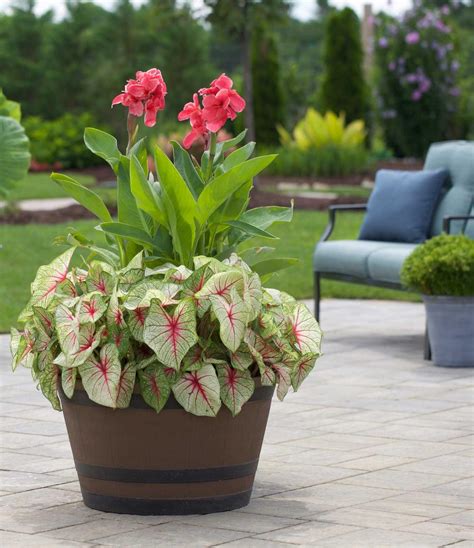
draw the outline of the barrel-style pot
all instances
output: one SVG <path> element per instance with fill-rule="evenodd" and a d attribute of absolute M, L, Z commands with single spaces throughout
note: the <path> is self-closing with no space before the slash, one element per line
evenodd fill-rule
<path fill-rule="evenodd" d="M 223 405 L 215 418 L 196 416 L 186 412 L 171 395 L 165 407 L 158 414 L 146 404 L 136 388 L 129 407 L 125 409 L 111 409 L 93 403 L 79 383 L 71 399 L 60 393 L 66 423 L 84 502 L 87 506 L 101 511 L 147 515 L 154 514 L 202 514 L 225 511 L 243 507 L 249 503 L 271 403 L 274 388 L 258 385 L 252 397 L 235 418 Z"/>

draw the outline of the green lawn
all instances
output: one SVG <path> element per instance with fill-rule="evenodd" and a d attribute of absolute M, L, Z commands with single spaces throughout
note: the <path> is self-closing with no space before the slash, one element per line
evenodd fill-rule
<path fill-rule="evenodd" d="M 0 225 L 0 313 L 0 332 L 8 331 L 28 299 L 30 284 L 39 266 L 48 262 L 60 253 L 61 249 L 53 245 L 54 238 L 65 234 L 68 227 L 73 226 L 88 234 L 93 233 L 97 221 L 75 221 L 67 224 L 51 225 L 28 225 L 22 226 Z M 277 248 L 280 256 L 295 257 L 300 259 L 299 264 L 274 276 L 269 285 L 286 291 L 298 298 L 307 298 L 312 296 L 312 256 L 314 245 L 321 234 L 326 223 L 328 215 L 324 212 L 297 211 L 292 225 L 281 224 L 272 231 L 282 238 L 274 244 Z M 396 299 L 417 300 L 415 295 L 400 292 L 325 280 L 322 285 L 323 297 Z M 339 216 L 333 238 L 356 238 L 362 215 L 358 213 L 347 213 Z M 261 245 L 269 245 L 266 239 Z"/>
<path fill-rule="evenodd" d="M 13 202 L 30 199 L 44 199 L 68 197 L 67 193 L 56 183 L 50 177 L 50 173 L 30 173 L 24 180 L 16 184 L 14 188 L 9 193 L 6 199 L 9 202 Z M 115 193 L 114 189 L 95 186 L 95 178 L 91 176 L 81 175 L 65 172 L 65 174 L 70 176 L 82 184 L 94 189 L 106 202 L 110 202 L 114 199 Z"/>

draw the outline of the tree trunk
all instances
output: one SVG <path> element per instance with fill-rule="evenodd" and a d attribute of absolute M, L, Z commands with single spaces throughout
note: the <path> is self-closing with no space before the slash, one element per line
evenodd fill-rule
<path fill-rule="evenodd" d="M 252 74 L 251 65 L 251 42 L 250 21 L 248 9 L 248 2 L 245 2 L 244 7 L 244 27 L 242 35 L 242 59 L 244 86 L 244 94 L 246 102 L 246 107 L 244 113 L 245 124 L 248 130 L 246 138 L 247 141 L 255 141 L 255 126 L 254 119 L 253 96 Z"/>

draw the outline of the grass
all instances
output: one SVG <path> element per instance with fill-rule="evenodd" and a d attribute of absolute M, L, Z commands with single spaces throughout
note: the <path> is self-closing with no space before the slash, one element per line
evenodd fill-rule
<path fill-rule="evenodd" d="M 56 183 L 51 179 L 49 173 L 30 173 L 24 180 L 16 184 L 14 188 L 9 193 L 6 199 L 10 203 L 22 200 L 37 199 L 48 199 L 68 197 L 68 194 Z M 91 188 L 100 195 L 106 202 L 110 203 L 115 195 L 115 190 L 113 189 L 95 186 L 95 178 L 91 176 L 81 175 L 65 172 L 65 174 L 70 176 L 82 184 Z"/>
<path fill-rule="evenodd" d="M 49 262 L 62 251 L 52 244 L 54 238 L 66 234 L 68 227 L 73 226 L 87 235 L 93 234 L 97 221 L 75 221 L 67 224 L 47 225 L 0 225 L 0 309 L 0 332 L 6 332 L 14 325 L 17 316 L 28 300 L 30 285 L 39 266 Z M 298 298 L 309 298 L 312 294 L 312 255 L 315 243 L 320 236 L 326 224 L 327 214 L 323 212 L 297 211 L 292 225 L 281 224 L 272 231 L 281 239 L 274 244 L 280 256 L 300 258 L 299 264 L 274 276 L 268 285 L 284 290 Z M 416 295 L 372 287 L 322 280 L 323 297 L 417 300 Z M 362 217 L 359 213 L 347 213 L 339 216 L 333 238 L 356 238 Z M 260 245 L 269 245 L 268 240 L 264 240 Z"/>
<path fill-rule="evenodd" d="M 290 195 L 298 195 L 304 193 L 305 195 L 310 193 L 325 194 L 335 194 L 339 196 L 367 198 L 368 199 L 372 190 L 361 186 L 351 185 L 344 185 L 338 186 L 336 185 L 325 188 L 305 188 L 297 189 L 299 188 L 280 190 L 277 186 L 268 188 L 273 192 L 282 193 Z"/>

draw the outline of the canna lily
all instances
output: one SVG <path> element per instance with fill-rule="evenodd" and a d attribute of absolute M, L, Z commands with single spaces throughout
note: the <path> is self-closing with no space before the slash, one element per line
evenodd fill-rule
<path fill-rule="evenodd" d="M 186 103 L 183 109 L 178 115 L 178 120 L 182 122 L 189 119 L 192 130 L 188 132 L 183 141 L 183 144 L 186 149 L 190 148 L 195 141 L 201 137 L 204 137 L 207 141 L 208 134 L 208 130 L 205 125 L 203 117 L 203 112 L 200 105 L 198 95 L 196 92 L 193 96 L 193 101 Z"/>

